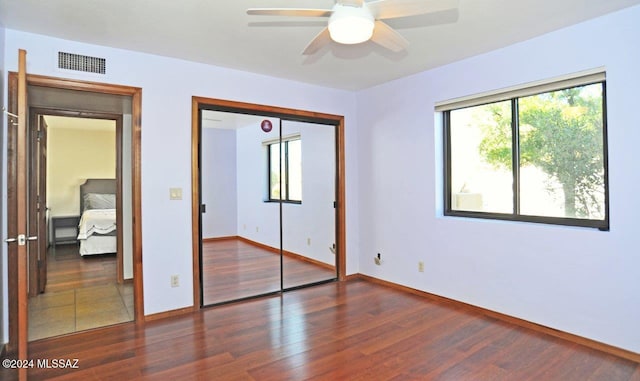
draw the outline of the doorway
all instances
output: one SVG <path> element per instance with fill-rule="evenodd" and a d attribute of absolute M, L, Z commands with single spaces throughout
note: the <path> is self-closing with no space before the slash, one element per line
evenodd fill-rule
<path fill-rule="evenodd" d="M 129 226 L 123 226 L 123 231 L 131 231 L 129 239 L 131 248 L 133 280 L 133 308 L 135 321 L 144 321 L 142 286 L 141 233 L 140 181 L 141 89 L 137 88 L 33 75 L 26 74 L 28 94 L 28 109 L 41 108 L 51 110 L 65 110 L 72 113 L 77 117 L 90 117 L 91 113 L 108 113 L 120 115 L 129 127 L 126 133 L 122 134 L 123 144 L 127 149 L 123 150 L 128 156 L 128 164 L 123 166 L 123 170 L 128 171 L 128 182 L 122 184 L 122 189 L 128 189 L 129 201 L 124 201 L 129 207 L 131 215 Z M 9 271 L 9 342 L 7 346 L 9 353 L 21 352 L 23 337 L 26 342 L 28 319 L 22 317 L 18 318 L 18 305 L 28 303 L 18 291 L 18 260 L 15 250 L 9 245 L 8 267 Z M 12 227 L 12 209 L 15 204 L 16 195 L 12 186 L 18 176 L 14 170 L 8 170 L 8 227 Z M 18 108 L 17 93 L 18 73 L 9 73 L 9 107 L 13 110 Z M 8 165 L 12 166 L 15 159 L 12 152 L 16 143 L 14 131 L 10 129 L 8 139 Z"/>
<path fill-rule="evenodd" d="M 47 154 L 39 176 L 45 183 L 44 190 L 37 198 L 45 212 L 46 233 L 39 236 L 49 237 L 38 241 L 38 256 L 45 259 L 37 267 L 45 276 L 46 282 L 30 282 L 42 285 L 36 294 L 31 292 L 28 305 L 29 315 L 29 341 L 130 321 L 133 321 L 133 281 L 131 248 L 130 243 L 131 231 L 116 227 L 130 226 L 130 213 L 122 213 L 131 207 L 123 208 L 123 198 L 130 204 L 130 193 L 121 186 L 123 182 L 130 183 L 130 173 L 123 179 L 123 157 L 130 157 L 122 150 L 123 115 L 92 112 L 83 112 L 80 118 L 77 111 L 30 107 L 30 121 L 42 120 L 39 130 L 31 129 L 32 136 L 37 133 L 39 142 Z M 36 152 L 32 150 L 30 156 L 35 163 Z M 30 279 L 37 279 L 30 270 Z M 128 158 L 125 164 L 130 165 Z"/>
<path fill-rule="evenodd" d="M 194 98 L 193 153 L 194 224 L 194 271 L 198 276 L 194 284 L 194 296 L 201 306 L 215 305 L 262 295 L 266 295 L 326 282 L 344 279 L 344 173 L 343 118 L 339 116 L 210 99 Z"/>

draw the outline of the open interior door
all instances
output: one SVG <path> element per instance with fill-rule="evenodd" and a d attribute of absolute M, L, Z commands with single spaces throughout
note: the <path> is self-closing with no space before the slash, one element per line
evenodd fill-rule
<path fill-rule="evenodd" d="M 29 199 L 28 206 L 29 236 L 38 236 L 38 240 L 29 241 L 28 254 L 28 272 L 29 296 L 32 297 L 44 292 L 47 280 L 47 248 L 48 244 L 47 233 L 46 183 L 47 126 L 43 115 L 30 114 L 29 123 L 30 127 L 28 137 L 30 148 L 29 157 Z"/>
<path fill-rule="evenodd" d="M 48 216 L 47 197 L 46 193 L 47 187 L 47 144 L 48 128 L 43 116 L 39 116 L 38 120 L 40 121 L 39 130 L 39 163 L 38 174 L 39 178 L 38 185 L 39 192 L 38 197 L 38 215 L 39 273 L 39 282 L 40 292 L 44 293 L 47 282 L 47 252 L 49 240 L 48 233 Z"/>
<path fill-rule="evenodd" d="M 18 95 L 10 97 L 9 102 L 7 155 L 7 225 L 8 237 L 6 241 L 8 245 L 9 290 L 10 327 L 8 348 L 11 354 L 21 360 L 27 360 L 28 322 L 28 242 L 38 238 L 27 236 L 28 207 L 27 202 L 28 197 L 27 170 L 27 94 L 26 71 L 26 50 L 19 50 L 18 76 L 10 75 L 9 84 L 14 90 L 9 93 Z M 19 380 L 27 380 L 27 369 L 23 367 L 18 369 Z"/>

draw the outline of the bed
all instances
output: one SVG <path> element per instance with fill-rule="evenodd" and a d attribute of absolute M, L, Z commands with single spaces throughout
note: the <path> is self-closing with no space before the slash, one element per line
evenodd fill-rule
<path fill-rule="evenodd" d="M 80 210 L 81 216 L 78 231 L 78 240 L 80 243 L 80 256 L 113 253 L 117 253 L 116 210 L 116 179 L 87 179 L 85 183 L 80 186 Z"/>

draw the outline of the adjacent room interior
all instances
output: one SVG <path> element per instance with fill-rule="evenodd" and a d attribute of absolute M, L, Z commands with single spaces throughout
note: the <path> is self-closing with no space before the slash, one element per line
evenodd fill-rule
<path fill-rule="evenodd" d="M 118 248 L 116 230 L 116 155 L 119 151 L 116 144 L 116 122 L 112 120 L 46 115 L 44 119 L 46 127 L 46 134 L 40 133 L 40 139 L 46 138 L 46 197 L 47 229 L 50 239 L 47 246 L 46 281 L 43 290 L 29 298 L 29 341 L 51 337 L 133 320 L 133 302 L 131 265 L 129 257 L 127 267 L 129 274 L 121 274 L 122 279 L 118 279 Z"/>

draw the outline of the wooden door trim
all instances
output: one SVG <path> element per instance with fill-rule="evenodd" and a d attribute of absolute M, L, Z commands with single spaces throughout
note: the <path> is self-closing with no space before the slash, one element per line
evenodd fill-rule
<path fill-rule="evenodd" d="M 134 282 L 134 308 L 135 322 L 139 324 L 144 322 L 144 309 L 142 251 L 141 183 L 141 127 L 142 89 L 138 87 L 91 82 L 38 75 L 26 74 L 27 85 L 63 89 L 128 96 L 132 96 L 132 109 L 131 113 L 132 123 L 131 139 L 132 183 L 132 239 Z M 11 311 L 17 312 L 20 308 L 17 302 L 18 282 L 16 276 L 10 270 L 8 279 L 10 296 L 9 331 L 8 349 L 11 354 L 20 351 L 17 347 L 18 338 L 21 333 L 17 331 L 20 326 L 17 315 Z M 18 103 L 11 96 L 17 92 L 18 72 L 8 72 L 9 104 L 10 112 L 16 113 Z M 7 176 L 16 178 L 17 172 L 15 165 L 11 159 L 14 155 L 12 147 L 16 139 L 10 128 L 7 145 L 8 156 L 7 163 Z M 8 268 L 15 268 L 19 266 L 15 257 L 10 250 Z M 11 228 L 11 218 L 15 218 L 8 209 L 8 234 L 14 233 Z M 15 194 L 15 190 L 8 182 L 8 203 L 11 196 Z"/>
<path fill-rule="evenodd" d="M 331 124 L 336 126 L 336 207 L 337 211 L 336 232 L 337 257 L 336 262 L 338 281 L 346 281 L 346 213 L 345 166 L 344 116 L 265 105 L 202 97 L 192 96 L 192 103 L 192 179 L 191 183 L 192 193 L 192 229 L 193 285 L 194 310 L 199 309 L 201 304 L 200 247 L 200 194 L 199 165 L 200 129 L 200 109 L 208 107 L 218 110 L 284 118 L 303 121 L 313 121 L 319 123 Z"/>
<path fill-rule="evenodd" d="M 132 234 L 134 285 L 134 297 L 135 321 L 141 324 L 144 320 L 142 250 L 141 183 L 141 127 L 142 89 L 137 87 L 76 80 L 38 75 L 28 75 L 27 80 L 29 85 L 90 92 L 132 96 L 132 129 L 131 134 L 132 188 Z"/>
<path fill-rule="evenodd" d="M 134 96 L 142 91 L 141 88 L 115 84 L 77 80 L 33 74 L 27 74 L 27 81 L 29 85 L 61 89 L 84 91 L 110 94 L 117 95 Z"/>

